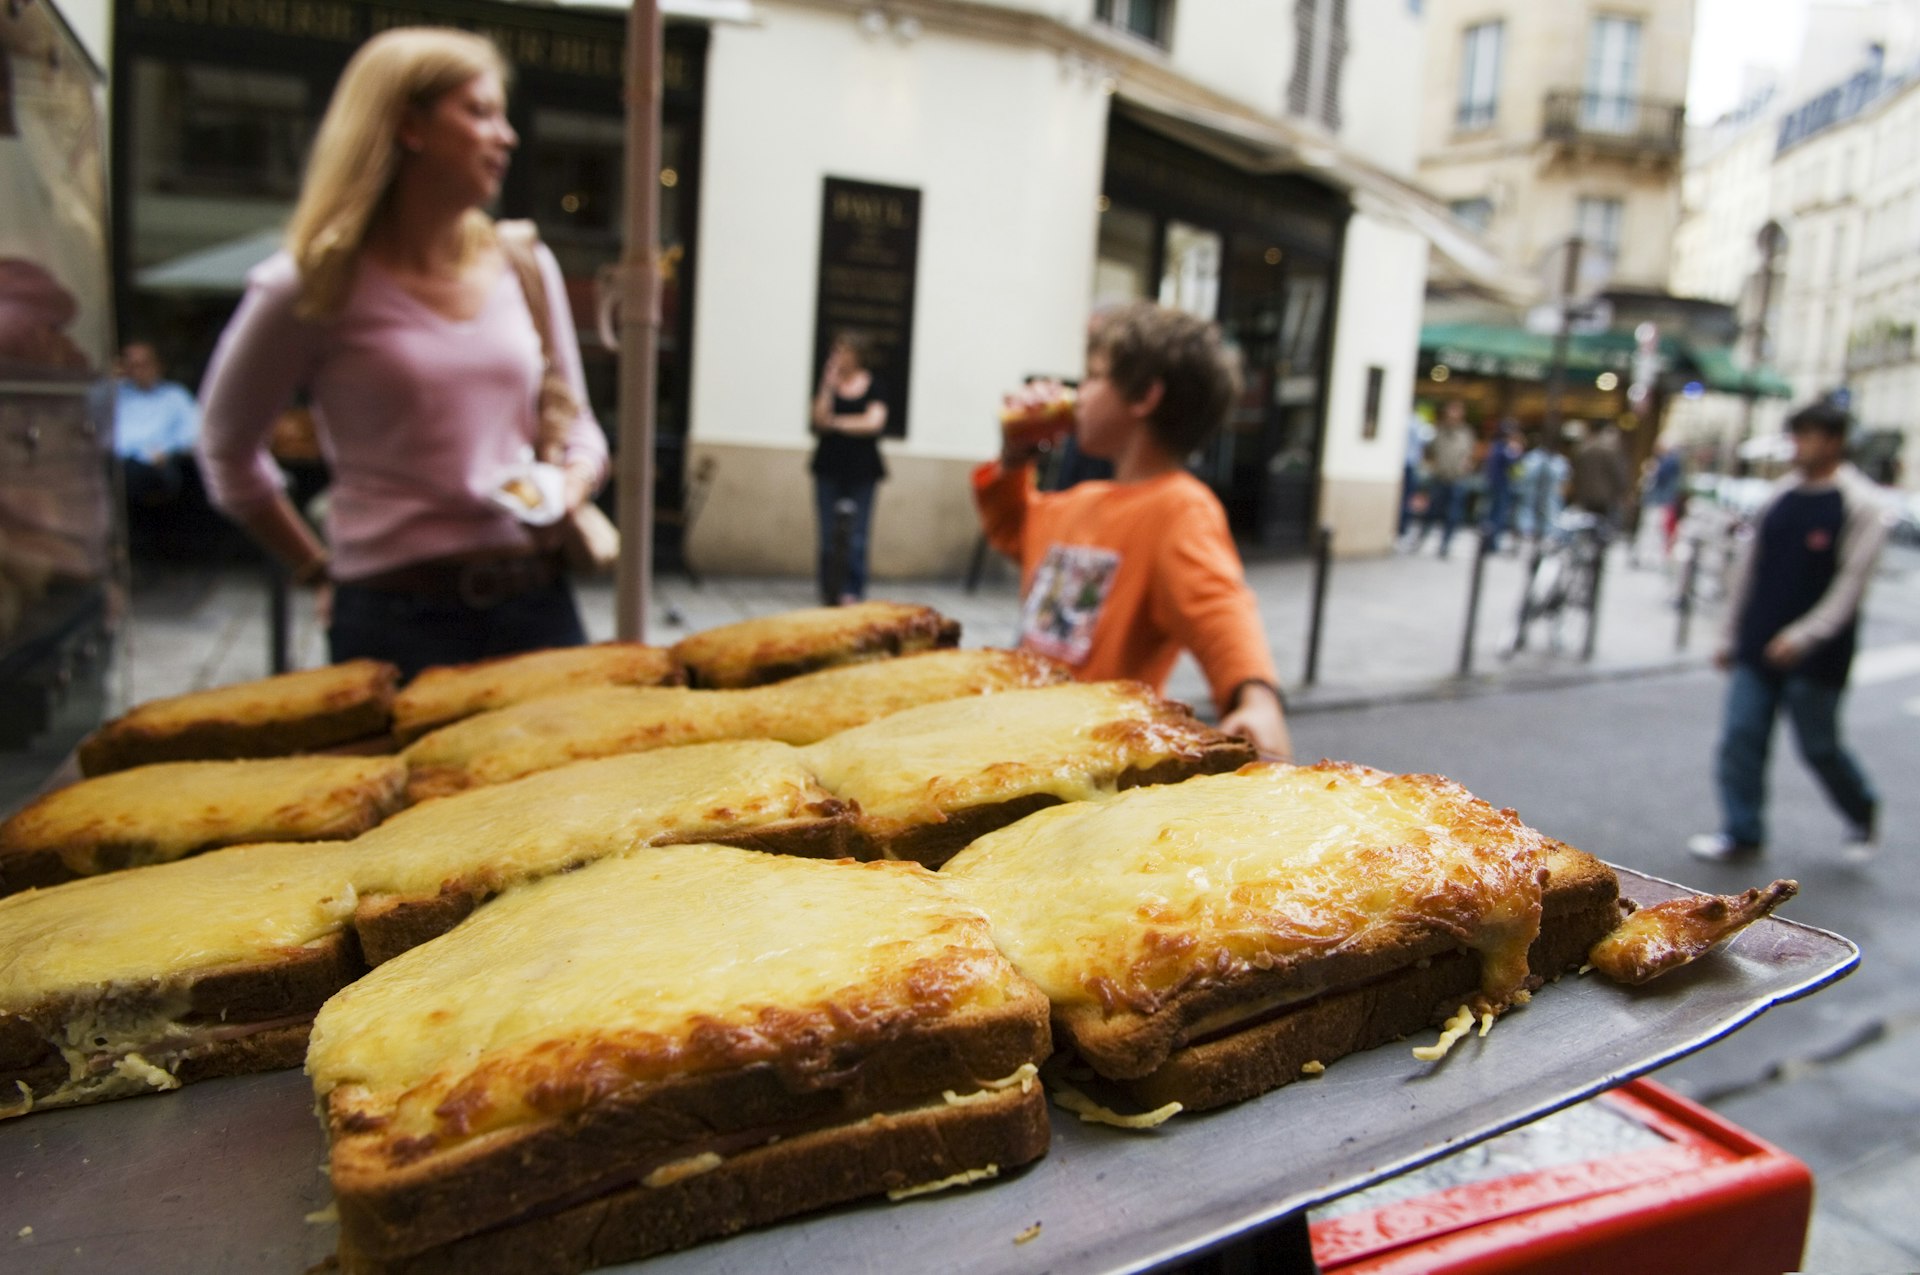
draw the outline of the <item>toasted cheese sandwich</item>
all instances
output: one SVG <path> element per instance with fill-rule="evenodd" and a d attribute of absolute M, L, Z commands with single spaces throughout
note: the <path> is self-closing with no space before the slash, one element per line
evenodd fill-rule
<path fill-rule="evenodd" d="M 677 684 L 685 678 L 670 650 L 634 642 L 607 642 L 576 647 L 545 650 L 474 663 L 425 669 L 396 695 L 393 705 L 393 734 L 403 744 L 450 723 L 484 712 L 555 694 L 616 686 L 656 686 Z"/>
<path fill-rule="evenodd" d="M 243 846 L 0 898 L 0 1116 L 166 1088 L 207 1076 L 291 1066 L 299 1061 L 312 1015 L 323 999 L 367 968 L 444 932 L 500 890 L 644 846 L 693 840 L 726 841 L 759 850 L 832 856 L 842 851 L 846 814 L 786 745 L 758 741 L 713 745 L 581 764 L 408 810 L 351 842 Z"/>
<path fill-rule="evenodd" d="M 209 1077 L 299 1065 L 313 1014 L 327 997 L 364 971 L 345 925 L 356 903 L 348 843 L 235 847 L 171 863 L 115 873 L 0 898 L 0 1117 L 161 1090 Z"/>
<path fill-rule="evenodd" d="M 718 841 L 795 855 L 833 857 L 846 853 L 850 822 L 849 808 L 819 784 L 798 749 L 772 741 L 733 741 L 587 761 L 413 806 L 352 842 L 360 861 L 354 880 L 360 896 L 353 920 L 363 953 L 374 965 L 445 931 L 481 903 L 513 883 L 565 871 L 641 844 L 668 841 Z"/>
<path fill-rule="evenodd" d="M 983 918 L 916 865 L 814 861 L 684 844 L 618 857 L 510 891 L 448 935 L 388 963 L 326 1003 L 317 1019 L 307 1064 L 327 1125 L 344 1271 L 570 1272 L 645 1256 L 846 1200 L 1002 1172 L 1042 1155 L 1048 1140 L 1044 1095 L 1032 1072 L 1050 1051 L 1046 1000 L 996 952 Z"/>
<path fill-rule="evenodd" d="M 367 830 L 401 807 L 406 770 L 398 757 L 300 756 L 236 761 L 158 763 L 105 774 L 45 794 L 0 825 L 0 895 L 145 864 L 170 861 L 223 846 L 250 843 L 345 840 Z"/>
<path fill-rule="evenodd" d="M 725 739 L 770 739 L 801 745 L 920 704 L 1004 690 L 1052 685 L 1066 680 L 1066 670 L 1048 659 L 1021 651 L 955 648 L 833 668 L 750 689 L 701 691 L 676 688 L 611 688 L 546 697 L 458 722 L 421 739 L 405 749 L 409 798 L 415 801 L 515 778 L 573 761 Z"/>
<path fill-rule="evenodd" d="M 889 602 L 865 602 L 846 606 L 805 609 L 747 620 L 697 633 L 679 641 L 673 649 L 694 686 L 709 688 L 734 688 L 758 685 L 832 666 L 957 645 L 961 626 L 929 607 Z"/>
<path fill-rule="evenodd" d="M 82 773 L 90 776 L 154 762 L 268 757 L 323 750 L 388 732 L 398 669 L 382 661 L 358 660 L 146 702 L 100 727 L 81 742 L 76 753 Z"/>
<path fill-rule="evenodd" d="M 1537 978 L 1562 972 L 1619 921 L 1617 880 L 1600 862 L 1550 840 L 1448 780 L 1324 761 L 1312 767 L 1259 762 L 1237 771 L 1041 812 L 972 844 L 941 872 L 958 894 L 987 913 L 1002 951 L 1051 998 L 1056 1033 L 1096 1071 L 1151 1107 L 1174 1101 L 1195 1110 L 1238 1100 L 1292 1080 L 1308 1062 L 1322 1063 L 1447 1019 L 1465 1004 L 1477 1016 L 1499 1014 L 1524 996 Z"/>
<path fill-rule="evenodd" d="M 1135 682 L 1104 682 L 1064 685 L 923 705 L 832 736 L 804 750 L 807 760 L 825 787 L 858 807 L 857 827 L 866 857 L 903 858 L 937 866 L 971 840 L 1045 806 L 1107 795 L 1132 786 L 1173 782 L 1191 775 L 1229 770 L 1254 759 L 1252 747 L 1198 722 L 1188 709 Z"/>

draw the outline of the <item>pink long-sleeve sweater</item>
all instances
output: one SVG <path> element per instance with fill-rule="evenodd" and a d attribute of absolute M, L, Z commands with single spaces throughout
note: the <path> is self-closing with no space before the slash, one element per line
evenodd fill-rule
<path fill-rule="evenodd" d="M 275 420 L 303 388 L 314 414 L 321 450 L 333 474 L 327 526 L 334 577 L 349 582 L 405 564 L 477 551 L 514 550 L 528 545 L 529 531 L 486 495 L 536 438 L 541 345 L 516 276 L 505 268 L 479 313 L 470 321 L 449 320 L 407 292 L 378 264 L 363 257 L 346 303 L 336 317 L 320 322 L 295 315 L 300 286 L 292 258 L 283 251 L 252 271 L 247 292 L 219 342 L 202 386 L 201 464 L 211 498 L 222 509 L 237 512 L 271 499 L 282 481 L 266 447 Z M 583 406 L 570 431 L 565 459 L 590 461 L 603 477 L 608 453 L 604 435 L 589 409 L 571 315 L 563 303 L 552 306 L 551 327 L 557 363 Z M 557 263 L 543 246 L 537 252 L 549 299 L 567 296 Z"/>

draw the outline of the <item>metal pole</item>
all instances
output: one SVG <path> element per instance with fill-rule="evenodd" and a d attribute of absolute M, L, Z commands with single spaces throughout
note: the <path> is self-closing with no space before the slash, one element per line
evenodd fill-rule
<path fill-rule="evenodd" d="M 1608 540 L 1604 537 L 1597 540 L 1592 561 L 1591 587 L 1588 601 L 1589 607 L 1582 656 L 1583 661 L 1591 662 L 1594 656 L 1597 642 L 1597 629 L 1602 593 L 1602 586 Z"/>
<path fill-rule="evenodd" d="M 1696 576 L 1699 556 L 1704 549 L 1699 537 L 1689 537 L 1689 551 L 1682 569 L 1676 606 L 1678 614 L 1676 638 L 1676 652 L 1684 653 L 1688 644 Z"/>
<path fill-rule="evenodd" d="M 1578 286 L 1580 263 L 1584 246 L 1583 240 L 1577 234 L 1567 241 L 1560 303 L 1561 309 L 1558 328 L 1555 335 L 1548 382 L 1545 390 L 1544 425 L 1549 440 L 1559 439 L 1562 423 L 1562 401 L 1564 390 L 1566 363 L 1571 334 L 1573 295 Z"/>
<path fill-rule="evenodd" d="M 1474 646 L 1485 564 L 1490 551 L 1490 538 L 1484 530 L 1477 533 L 1477 541 L 1472 565 L 1465 624 L 1457 676 L 1464 678 L 1471 675 Z"/>
<path fill-rule="evenodd" d="M 1327 585 L 1330 570 L 1333 527 L 1324 524 L 1319 527 L 1314 550 L 1314 576 L 1307 642 L 1306 662 L 1302 684 L 1310 686 L 1316 683 Z"/>
<path fill-rule="evenodd" d="M 1785 234 L 1777 222 L 1770 221 L 1758 232 L 1762 259 L 1759 272 L 1757 310 L 1752 331 L 1751 371 L 1757 371 L 1764 365 L 1767 346 L 1767 326 L 1778 255 L 1784 244 Z M 1739 447 L 1752 436 L 1756 392 L 1749 385 L 1742 396 L 1743 404 L 1739 433 L 1723 464 L 1723 469 L 1732 472 L 1739 452 Z"/>
<path fill-rule="evenodd" d="M 290 643 L 290 592 L 287 572 L 275 561 L 269 560 L 266 565 L 269 591 L 269 663 L 271 672 L 277 675 L 291 670 Z"/>
<path fill-rule="evenodd" d="M 620 428 L 616 476 L 622 552 L 617 581 L 616 628 L 621 640 L 644 641 L 652 558 L 656 359 L 660 320 L 657 237 L 659 189 L 662 42 L 657 0 L 635 0 L 628 19 L 627 168 L 624 249 L 617 275 L 620 345 Z"/>

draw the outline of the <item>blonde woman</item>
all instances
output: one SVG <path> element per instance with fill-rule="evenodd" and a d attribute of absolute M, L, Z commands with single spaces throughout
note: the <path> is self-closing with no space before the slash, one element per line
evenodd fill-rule
<path fill-rule="evenodd" d="M 320 127 L 284 250 L 259 266 L 217 347 L 203 387 L 201 462 L 212 498 L 304 583 L 320 588 L 332 659 L 387 658 L 409 677 L 422 668 L 586 640 L 549 528 L 530 527 L 498 495 L 536 441 L 543 348 L 525 297 L 483 209 L 496 198 L 518 137 L 505 115 L 506 65 L 489 41 L 438 27 L 390 30 L 368 42 L 348 64 Z M 266 445 L 275 418 L 304 390 L 332 478 L 325 549 L 287 499 Z M 606 439 L 584 405 L 567 431 L 560 501 L 570 510 L 588 498 L 606 474 Z M 555 361 L 579 404 L 587 402 L 571 317 L 562 301 L 549 315 Z M 543 246 L 538 258 L 549 299 L 567 296 L 556 262 Z"/>

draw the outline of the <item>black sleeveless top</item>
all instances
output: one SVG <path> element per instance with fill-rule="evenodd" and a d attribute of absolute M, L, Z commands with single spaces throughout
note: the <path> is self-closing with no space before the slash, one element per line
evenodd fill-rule
<path fill-rule="evenodd" d="M 827 432 L 819 435 L 810 466 L 813 475 L 848 482 L 876 482 L 887 477 L 887 472 L 879 450 L 878 436 L 855 436 L 837 432 Z M 833 396 L 832 411 L 835 416 L 864 414 L 872 403 L 878 400 L 877 385 L 870 376 L 866 393 L 856 397 Z"/>

